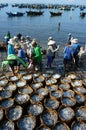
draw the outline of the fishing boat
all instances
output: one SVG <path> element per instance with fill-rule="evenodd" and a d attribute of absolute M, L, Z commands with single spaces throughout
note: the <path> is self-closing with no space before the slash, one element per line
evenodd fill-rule
<path fill-rule="evenodd" d="M 50 11 L 51 16 L 61 16 L 62 14 L 62 12 L 52 12 Z"/>
<path fill-rule="evenodd" d="M 34 16 L 42 15 L 44 12 L 42 11 L 26 11 L 27 15 Z"/>
<path fill-rule="evenodd" d="M 80 12 L 80 17 L 85 17 L 86 13 L 84 12 Z"/>
<path fill-rule="evenodd" d="M 6 12 L 6 14 L 10 17 L 12 17 L 19 16 L 17 17 L 22 16 L 26 13 L 18 12 L 12 12 L 14 13 L 10 12 Z"/>

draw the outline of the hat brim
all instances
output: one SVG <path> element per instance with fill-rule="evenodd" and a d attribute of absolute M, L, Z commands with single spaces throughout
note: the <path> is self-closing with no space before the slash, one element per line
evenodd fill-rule
<path fill-rule="evenodd" d="M 49 40 L 48 45 L 54 45 L 55 43 L 55 41 L 50 41 Z"/>

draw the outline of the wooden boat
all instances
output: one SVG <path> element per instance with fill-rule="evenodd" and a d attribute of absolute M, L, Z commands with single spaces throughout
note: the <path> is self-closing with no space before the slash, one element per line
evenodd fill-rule
<path fill-rule="evenodd" d="M 27 15 L 34 16 L 42 15 L 44 12 L 42 11 L 26 11 Z"/>
<path fill-rule="evenodd" d="M 50 11 L 51 16 L 61 16 L 62 14 L 62 12 L 52 12 Z"/>
<path fill-rule="evenodd" d="M 80 17 L 85 17 L 86 13 L 84 12 L 80 12 Z"/>
<path fill-rule="evenodd" d="M 6 13 L 9 17 L 13 17 L 18 16 L 19 17 L 24 15 L 26 13 L 18 12 L 12 12 L 14 13 L 10 12 L 6 12 Z"/>

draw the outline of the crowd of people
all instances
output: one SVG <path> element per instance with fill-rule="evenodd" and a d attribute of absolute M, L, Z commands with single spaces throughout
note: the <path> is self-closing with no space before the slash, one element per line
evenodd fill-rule
<path fill-rule="evenodd" d="M 10 32 L 8 32 L 5 37 L 6 41 L 7 51 L 7 58 L 6 60 L 2 62 L 2 70 L 8 64 L 10 67 L 12 71 L 12 75 L 14 75 L 19 72 L 21 66 L 22 64 L 25 68 L 26 69 L 32 69 L 34 71 L 36 68 L 41 71 L 42 69 L 42 55 L 45 54 L 46 54 L 46 61 L 45 65 L 47 68 L 51 68 L 53 64 L 55 58 L 59 58 L 57 57 L 56 56 L 56 52 L 60 51 L 59 50 L 59 44 L 58 46 L 56 42 L 51 35 L 48 39 L 47 45 L 45 53 L 43 53 L 43 51 L 39 44 L 37 43 L 36 39 L 30 39 L 32 38 L 28 36 L 27 35 L 25 39 L 20 32 L 15 36 L 13 37 L 11 37 Z M 73 67 L 73 64 L 76 68 L 78 67 L 80 62 L 82 62 L 82 55 L 86 54 L 86 48 L 80 47 L 79 42 L 78 44 L 78 39 L 74 38 L 71 38 L 71 34 L 68 34 L 68 40 L 64 48 L 63 54 L 64 56 L 63 62 L 64 64 L 64 70 L 66 70 L 72 67 Z"/>

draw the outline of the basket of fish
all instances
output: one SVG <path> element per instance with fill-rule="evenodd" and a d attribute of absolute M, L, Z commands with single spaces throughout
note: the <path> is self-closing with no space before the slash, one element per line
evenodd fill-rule
<path fill-rule="evenodd" d="M 62 84 L 66 84 L 66 83 L 70 84 L 71 83 L 71 79 L 69 77 L 65 77 L 60 80 Z"/>
<path fill-rule="evenodd" d="M 35 130 L 51 130 L 49 127 L 43 124 L 42 124 Z"/>
<path fill-rule="evenodd" d="M 31 83 L 33 79 L 32 75 L 30 75 L 26 74 L 28 75 L 23 75 L 22 78 L 28 82 L 26 83 Z"/>
<path fill-rule="evenodd" d="M 4 110 L 9 108 L 13 106 L 14 104 L 14 99 L 10 98 L 6 99 L 5 99 L 1 101 L 0 102 L 0 108 L 4 109 Z"/>
<path fill-rule="evenodd" d="M 71 79 L 72 80 L 73 80 L 77 79 L 77 75 L 74 73 L 69 73 L 67 77 Z"/>
<path fill-rule="evenodd" d="M 53 78 L 50 78 L 46 80 L 46 85 L 55 85 L 57 82 L 57 80 Z"/>
<path fill-rule="evenodd" d="M 84 122 L 78 121 L 74 121 L 71 126 L 71 130 L 86 130 L 86 123 Z"/>
<path fill-rule="evenodd" d="M 46 109 L 51 109 L 55 110 L 55 109 L 59 108 L 59 106 L 60 102 L 56 99 L 50 98 L 46 98 L 44 101 L 44 105 Z"/>
<path fill-rule="evenodd" d="M 19 72 L 21 75 L 22 76 L 27 74 L 27 71 L 23 70 L 20 70 Z"/>
<path fill-rule="evenodd" d="M 28 104 L 27 110 L 28 114 L 31 114 L 35 116 L 39 116 L 43 111 L 44 108 L 43 107 L 42 103 L 38 102 L 40 103 L 36 103 L 29 105 Z"/>
<path fill-rule="evenodd" d="M 78 121 L 82 121 L 86 122 L 86 106 L 82 106 L 78 108 L 77 109 L 75 113 L 76 117 Z"/>
<path fill-rule="evenodd" d="M 26 115 L 24 116 L 18 120 L 17 125 L 18 129 L 21 130 L 33 130 L 35 128 L 36 124 L 36 120 L 35 116 L 30 115 Z"/>
<path fill-rule="evenodd" d="M 58 118 L 58 114 L 57 114 L 56 110 L 47 110 L 43 111 L 43 112 L 40 117 L 41 123 L 49 127 L 50 127 L 54 126 L 57 122 Z"/>
<path fill-rule="evenodd" d="M 63 97 L 62 97 L 61 101 L 62 105 L 72 107 L 76 105 L 76 101 L 75 98 Z"/>
<path fill-rule="evenodd" d="M 40 88 L 43 87 L 43 83 L 39 82 L 41 83 L 33 83 L 30 85 L 35 91 Z"/>
<path fill-rule="evenodd" d="M 59 82 L 61 77 L 61 75 L 56 73 L 57 74 L 52 74 L 52 76 L 50 76 L 58 81 L 56 82 Z"/>
<path fill-rule="evenodd" d="M 16 91 L 16 87 L 17 89 L 16 85 L 10 82 L 10 83 L 7 84 L 4 88 L 5 90 L 12 91 L 12 92 Z"/>
<path fill-rule="evenodd" d="M 56 130 L 70 130 L 69 126 L 65 123 L 63 122 L 58 121 L 54 127 L 51 129 Z"/>
<path fill-rule="evenodd" d="M 44 98 L 44 96 L 40 94 L 35 93 L 30 96 L 30 100 L 31 104 L 33 104 L 37 102 L 42 102 Z"/>
<path fill-rule="evenodd" d="M 9 81 L 14 82 L 19 80 L 19 77 L 17 76 L 10 76 L 9 79 Z"/>
<path fill-rule="evenodd" d="M 21 93 L 31 95 L 33 93 L 33 89 L 29 86 L 26 86 L 18 89 L 18 93 Z"/>
<path fill-rule="evenodd" d="M 5 120 L 1 122 L 0 123 L 0 130 L 15 130 L 15 126 L 14 122 L 13 122 L 9 120 Z"/>
<path fill-rule="evenodd" d="M 46 88 L 42 88 L 44 87 L 37 89 L 36 93 L 37 92 L 39 94 L 40 94 L 45 97 L 48 95 L 48 89 Z"/>
<path fill-rule="evenodd" d="M 63 91 L 63 97 L 67 97 L 71 98 L 74 97 L 75 94 L 74 91 L 73 91 L 69 89 L 70 90 Z"/>
<path fill-rule="evenodd" d="M 86 99 L 85 95 L 77 93 L 76 92 L 74 98 L 76 99 L 76 103 L 79 104 L 83 104 L 84 103 Z"/>
<path fill-rule="evenodd" d="M 61 84 L 59 85 L 59 89 L 64 90 L 69 90 L 71 86 L 69 86 L 71 85 L 67 83 L 65 84 Z"/>
<path fill-rule="evenodd" d="M 48 90 L 49 92 L 56 91 L 57 91 L 58 87 L 58 85 L 47 85 L 49 86 L 45 86 Z"/>
<path fill-rule="evenodd" d="M 45 78 L 41 75 L 37 77 L 35 77 L 33 78 L 33 82 L 36 83 L 44 83 L 45 82 Z"/>
<path fill-rule="evenodd" d="M 75 87 L 74 86 L 73 91 L 80 94 L 86 94 L 86 87 L 85 89 L 82 85 L 82 87 Z"/>
<path fill-rule="evenodd" d="M 0 86 L 4 87 L 5 86 L 7 85 L 8 81 L 6 78 L 4 78 L 0 80 Z"/>
<path fill-rule="evenodd" d="M 34 77 L 33 78 L 39 77 L 41 74 L 42 73 L 36 73 L 38 72 L 30 74 Z"/>
<path fill-rule="evenodd" d="M 1 90 L 3 91 L 0 91 L 0 96 L 2 100 L 5 99 L 12 97 L 12 91 L 5 90 Z"/>
<path fill-rule="evenodd" d="M 51 77 L 51 74 L 45 73 L 43 73 L 42 76 L 46 78 L 44 79 L 47 79 Z"/>
<path fill-rule="evenodd" d="M 73 80 L 75 81 L 71 82 L 72 87 L 81 87 L 82 85 L 82 80 Z"/>
<path fill-rule="evenodd" d="M 63 106 L 60 106 L 58 114 L 60 119 L 62 120 L 60 121 L 67 122 L 67 123 L 71 121 L 72 121 L 75 116 L 75 112 L 74 111 L 71 107 L 65 106 L 61 105 Z"/>
<path fill-rule="evenodd" d="M 30 98 L 31 97 L 27 94 L 25 94 L 19 93 L 21 94 L 17 93 L 17 95 L 15 95 L 14 99 L 17 104 L 25 106 L 23 105 L 26 104 L 29 102 Z"/>
<path fill-rule="evenodd" d="M 24 87 L 26 84 L 26 80 L 25 80 L 21 78 L 22 79 L 20 79 L 16 82 L 16 86 L 19 88 Z"/>
<path fill-rule="evenodd" d="M 21 106 L 15 105 L 17 106 L 12 106 L 12 107 L 5 111 L 7 119 L 12 121 L 16 121 L 20 119 L 22 115 L 23 109 Z"/>
<path fill-rule="evenodd" d="M 52 91 L 50 94 L 50 96 L 51 98 L 60 99 L 62 98 L 63 92 L 62 90 L 55 90 L 57 91 Z"/>
<path fill-rule="evenodd" d="M 1 107 L 0 109 L 0 121 L 3 119 L 4 115 L 4 111 Z"/>

